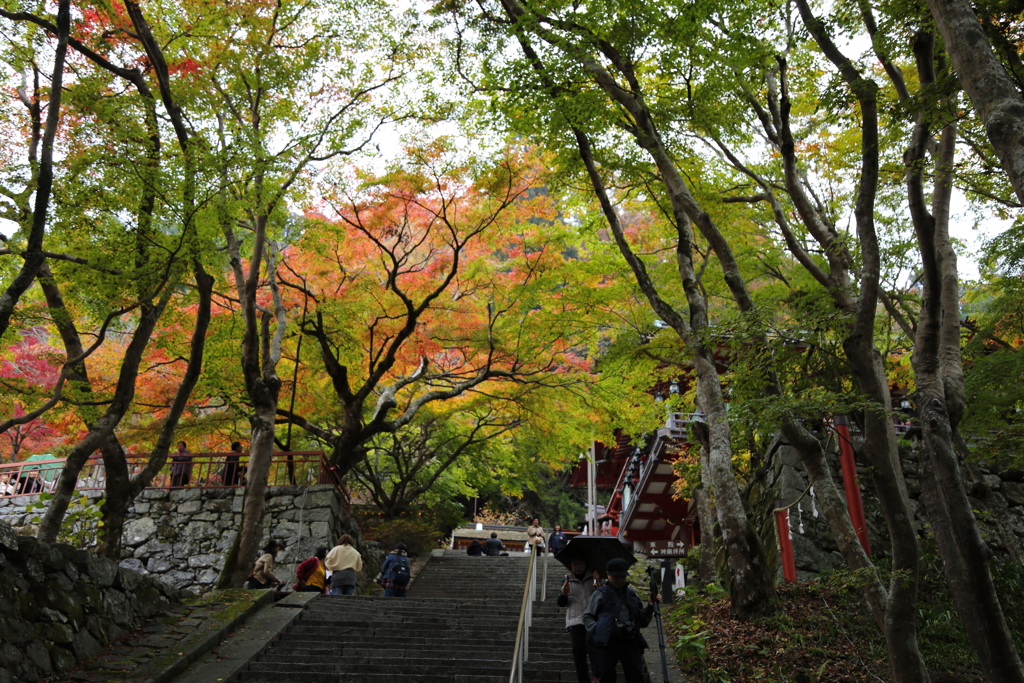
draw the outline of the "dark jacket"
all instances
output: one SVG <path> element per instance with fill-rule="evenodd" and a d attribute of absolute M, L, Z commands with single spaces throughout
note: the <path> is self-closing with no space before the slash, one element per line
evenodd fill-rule
<path fill-rule="evenodd" d="M 555 533 L 552 533 L 549 539 L 548 546 L 549 552 L 554 554 L 558 552 L 563 548 L 564 548 L 567 542 L 567 538 L 564 532 L 559 532 Z"/>
<path fill-rule="evenodd" d="M 649 624 L 653 616 L 654 608 L 652 604 L 644 605 L 632 587 L 626 586 L 621 592 L 607 584 L 595 591 L 583 616 L 583 622 L 595 646 L 604 647 L 614 639 L 638 639 L 644 649 L 647 645 L 639 630 Z"/>
<path fill-rule="evenodd" d="M 484 547 L 480 543 L 478 540 L 474 540 L 467 549 L 467 554 L 470 556 L 482 556 Z"/>
<path fill-rule="evenodd" d="M 485 551 L 488 556 L 499 556 L 501 552 L 505 550 L 503 543 L 498 538 L 491 538 L 486 541 L 485 546 Z"/>
<path fill-rule="evenodd" d="M 395 588 L 394 580 L 391 574 L 394 565 L 399 564 L 410 566 L 406 551 L 394 550 L 387 555 L 382 565 L 379 576 L 378 584 L 385 588 Z M 406 585 L 397 587 L 405 589 Z"/>

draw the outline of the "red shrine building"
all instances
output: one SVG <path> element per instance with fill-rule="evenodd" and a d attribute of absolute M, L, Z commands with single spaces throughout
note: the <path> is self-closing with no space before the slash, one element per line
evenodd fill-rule
<path fill-rule="evenodd" d="M 673 484 L 677 479 L 673 465 L 674 461 L 688 454 L 691 444 L 688 437 L 689 424 L 703 419 L 701 414 L 668 413 L 664 425 L 638 445 L 637 440 L 630 435 L 616 431 L 616 441 L 610 444 L 595 442 L 592 448 L 595 464 L 595 488 L 600 491 L 612 491 L 608 504 L 596 510 L 598 534 L 616 536 L 638 553 L 653 557 L 680 557 L 701 538 L 695 510 L 688 500 L 673 498 Z M 571 474 L 569 481 L 571 486 L 586 487 L 588 475 L 585 457 Z"/>

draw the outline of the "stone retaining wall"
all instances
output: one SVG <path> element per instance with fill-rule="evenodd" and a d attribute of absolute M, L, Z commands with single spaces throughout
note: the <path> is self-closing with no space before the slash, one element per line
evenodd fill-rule
<path fill-rule="evenodd" d="M 16 536 L 11 526 L 0 520 L 0 675 L 0 683 L 35 683 L 57 671 L 67 670 L 96 655 L 100 649 L 138 625 L 145 616 L 171 607 L 182 595 L 174 588 L 152 578 L 121 567 L 111 561 L 64 544 L 44 544 L 29 536 Z"/>
<path fill-rule="evenodd" d="M 139 496 L 130 510 L 125 528 L 121 566 L 159 579 L 177 588 L 202 593 L 216 587 L 226 555 L 233 545 L 240 524 L 244 493 L 242 489 L 222 488 L 191 488 L 172 490 L 148 489 Z M 348 533 L 358 539 L 360 531 L 343 511 L 341 496 L 331 485 L 277 486 L 267 488 L 262 540 L 277 539 L 285 545 L 277 557 L 276 575 L 289 586 L 294 580 L 294 571 L 298 563 L 312 556 L 318 546 L 332 546 L 341 534 Z M 30 518 L 39 513 L 28 514 L 25 509 L 37 496 L 0 498 L 0 520 L 6 521 L 22 533 L 35 533 Z"/>
<path fill-rule="evenodd" d="M 777 498 L 788 504 L 801 500 L 790 508 L 790 523 L 798 580 L 805 580 L 825 571 L 846 567 L 816 498 L 809 493 L 807 476 L 793 447 L 780 441 L 768 485 L 775 487 Z M 980 532 L 995 553 L 1013 557 L 1024 541 L 1024 472 L 1001 470 L 983 463 L 972 465 L 975 476 L 962 469 L 973 510 L 982 511 L 978 516 Z M 917 442 L 911 440 L 900 446 L 900 462 L 907 486 L 910 507 L 919 535 L 927 533 L 928 520 L 921 499 L 920 464 L 922 455 Z M 869 474 L 858 456 L 858 473 L 873 556 L 886 556 L 890 553 L 888 533 Z M 843 487 L 839 457 L 831 451 L 827 456 L 833 477 L 842 495 Z M 1009 548 L 1010 544 L 1017 544 L 1017 549 Z"/>

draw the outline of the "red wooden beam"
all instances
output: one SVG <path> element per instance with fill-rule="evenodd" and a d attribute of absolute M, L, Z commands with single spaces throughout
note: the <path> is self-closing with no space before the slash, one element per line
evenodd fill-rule
<path fill-rule="evenodd" d="M 789 514 L 788 508 L 775 511 L 780 548 L 783 574 L 785 580 L 791 582 L 796 582 L 796 573 L 795 560 L 792 542 L 790 535 Z"/>
<path fill-rule="evenodd" d="M 850 434 L 847 417 L 843 415 L 839 415 L 834 418 L 834 424 L 838 437 L 840 452 L 840 459 L 844 485 L 851 522 L 866 554 L 871 555 L 870 543 L 867 531 L 865 517 Z"/>

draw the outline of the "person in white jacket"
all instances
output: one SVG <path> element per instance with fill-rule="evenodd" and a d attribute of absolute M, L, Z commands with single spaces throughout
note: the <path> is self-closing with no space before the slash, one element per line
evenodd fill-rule
<path fill-rule="evenodd" d="M 582 558 L 572 559 L 570 565 L 571 573 L 565 576 L 557 604 L 562 607 L 567 607 L 565 623 L 566 631 L 570 634 L 574 663 L 579 683 L 590 683 L 599 679 L 596 654 L 588 641 L 586 629 L 583 620 L 583 616 L 600 579 L 598 572 L 594 571 L 591 576 L 586 576 L 586 563 Z M 592 679 L 588 669 L 588 656 L 593 674 Z"/>
<path fill-rule="evenodd" d="M 329 594 L 336 595 L 353 595 L 357 582 L 357 575 L 362 569 L 362 561 L 360 553 L 354 548 L 354 539 L 346 534 L 339 539 L 338 543 L 327 555 L 324 561 L 324 566 L 333 573 L 330 578 L 331 589 Z"/>

